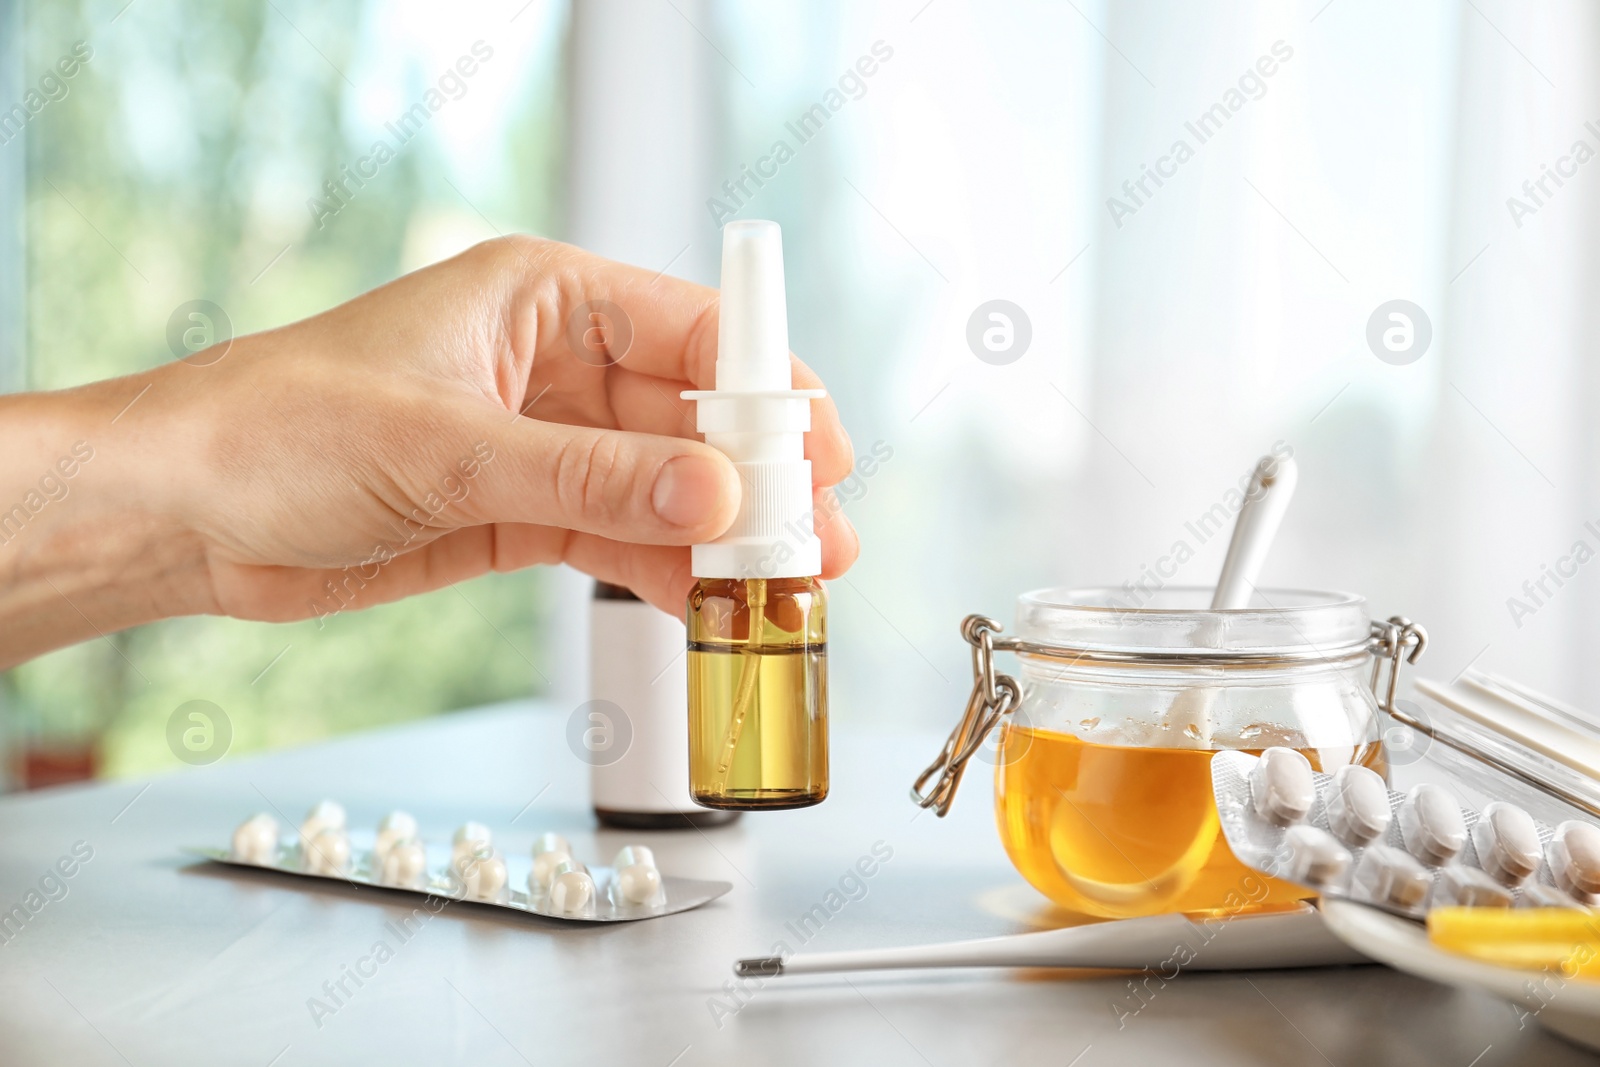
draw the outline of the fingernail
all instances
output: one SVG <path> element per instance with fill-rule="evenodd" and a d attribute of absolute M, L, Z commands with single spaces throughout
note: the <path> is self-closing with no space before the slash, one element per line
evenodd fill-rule
<path fill-rule="evenodd" d="M 698 525 L 716 512 L 723 489 L 722 475 L 716 464 L 711 460 L 693 456 L 680 456 L 668 461 L 661 470 L 652 489 L 652 506 L 658 517 L 668 524 L 681 527 Z"/>

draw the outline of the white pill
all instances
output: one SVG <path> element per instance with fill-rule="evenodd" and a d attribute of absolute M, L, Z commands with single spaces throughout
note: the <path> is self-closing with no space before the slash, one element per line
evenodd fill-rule
<path fill-rule="evenodd" d="M 499 899 L 508 882 L 505 860 L 492 850 L 487 848 L 478 851 L 467 859 L 461 874 L 466 896 L 472 899 L 490 901 Z"/>
<path fill-rule="evenodd" d="M 1310 762 L 1304 755 L 1292 749 L 1273 746 L 1264 751 L 1249 776 L 1253 802 L 1256 812 L 1263 818 L 1276 825 L 1287 826 L 1300 820 L 1308 813 L 1316 795 Z"/>
<path fill-rule="evenodd" d="M 629 845 L 619 850 L 612 863 L 617 877 L 617 892 L 628 902 L 638 904 L 648 903 L 656 899 L 661 889 L 661 876 L 656 866 L 652 850 L 645 845 Z"/>
<path fill-rule="evenodd" d="M 475 821 L 468 821 L 460 826 L 452 837 L 452 846 L 458 846 L 473 842 L 489 843 L 492 838 L 491 831 L 482 823 Z"/>
<path fill-rule="evenodd" d="M 612 866 L 619 870 L 629 866 L 640 864 L 652 867 L 657 866 L 652 850 L 646 845 L 629 845 L 619 849 L 613 860 Z"/>
<path fill-rule="evenodd" d="M 385 886 L 405 888 L 421 888 L 426 882 L 427 860 L 425 847 L 420 840 L 413 838 L 393 843 L 387 852 L 377 873 L 379 883 Z"/>
<path fill-rule="evenodd" d="M 1549 855 L 1551 872 L 1557 885 L 1584 903 L 1600 903 L 1600 830 L 1588 824 L 1569 820 L 1558 825 L 1549 847 Z"/>
<path fill-rule="evenodd" d="M 1400 806 L 1398 816 L 1402 838 L 1408 851 L 1418 859 L 1430 865 L 1442 865 L 1458 854 L 1466 844 L 1468 836 L 1462 812 L 1453 797 L 1443 787 L 1424 783 L 1412 789 Z"/>
<path fill-rule="evenodd" d="M 1352 854 L 1329 833 L 1313 826 L 1299 825 L 1290 827 L 1285 833 L 1284 842 L 1288 855 L 1279 876 L 1291 882 L 1316 887 L 1322 887 L 1337 884 L 1349 869 L 1352 861 Z"/>
<path fill-rule="evenodd" d="M 418 825 L 414 817 L 403 811 L 396 810 L 389 813 L 380 821 L 372 853 L 372 867 L 375 871 L 381 869 L 383 859 L 394 845 L 401 841 L 418 837 Z"/>
<path fill-rule="evenodd" d="M 1584 906 L 1569 894 L 1555 887 L 1538 882 L 1532 882 L 1522 887 L 1522 891 L 1518 902 L 1521 907 L 1541 907 L 1583 909 Z"/>
<path fill-rule="evenodd" d="M 591 876 L 584 867 L 569 858 L 558 865 L 550 884 L 548 902 L 553 911 L 563 914 L 580 914 L 588 910 L 595 895 L 595 887 Z"/>
<path fill-rule="evenodd" d="M 662 882 L 659 870 L 654 865 L 634 864 L 617 870 L 617 890 L 623 899 L 633 904 L 646 904 L 655 901 L 661 892 Z"/>
<path fill-rule="evenodd" d="M 1402 850 L 1383 845 L 1374 844 L 1366 848 L 1356 865 L 1352 878 L 1353 888 L 1357 898 L 1407 910 L 1420 907 L 1430 888 L 1430 874 L 1417 860 Z"/>
<path fill-rule="evenodd" d="M 1514 903 L 1511 891 L 1482 870 L 1458 864 L 1445 867 L 1440 871 L 1433 890 L 1431 906 L 1509 907 Z"/>
<path fill-rule="evenodd" d="M 343 829 L 326 828 L 302 846 L 303 867 L 309 873 L 324 875 L 342 875 L 348 870 L 351 851 L 348 835 Z"/>
<path fill-rule="evenodd" d="M 571 848 L 566 839 L 558 834 L 546 832 L 540 835 L 532 846 L 532 867 L 529 877 L 529 890 L 537 895 L 547 891 L 558 864 L 571 857 Z"/>
<path fill-rule="evenodd" d="M 232 837 L 231 858 L 238 862 L 267 866 L 276 864 L 279 843 L 279 822 L 268 813 L 259 813 L 250 817 L 235 830 Z"/>
<path fill-rule="evenodd" d="M 323 800 L 314 805 L 307 814 L 300 827 L 301 842 L 308 842 L 314 839 L 323 831 L 328 829 L 343 831 L 347 829 L 347 815 L 342 805 L 333 800 Z"/>
<path fill-rule="evenodd" d="M 1348 765 L 1337 771 L 1325 796 L 1330 829 L 1341 840 L 1352 847 L 1358 847 L 1381 836 L 1390 824 L 1392 812 L 1390 808 L 1387 787 L 1382 777 L 1370 768 L 1358 765 Z"/>
<path fill-rule="evenodd" d="M 1485 806 L 1471 833 L 1478 855 L 1479 863 L 1488 874 L 1509 886 L 1519 885 L 1538 869 L 1542 853 L 1537 827 L 1528 812 L 1504 802 L 1496 801 Z"/>
<path fill-rule="evenodd" d="M 459 874 L 468 860 L 478 851 L 492 846 L 492 836 L 490 831 L 484 824 L 474 821 L 469 821 L 458 828 L 452 839 L 451 870 Z"/>

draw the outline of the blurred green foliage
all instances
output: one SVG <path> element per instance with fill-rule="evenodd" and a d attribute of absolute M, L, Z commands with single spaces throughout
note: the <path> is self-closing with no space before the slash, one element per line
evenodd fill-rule
<path fill-rule="evenodd" d="M 397 37 L 398 6 L 360 0 L 224 0 L 181 4 L 73 1 L 28 5 L 24 78 L 34 84 L 81 40 L 94 55 L 26 128 L 29 387 L 52 390 L 138 370 L 173 359 L 166 340 L 168 318 L 181 303 L 201 297 L 226 309 L 236 335 L 292 321 L 346 300 L 438 255 L 441 244 L 463 245 L 499 229 L 550 232 L 560 200 L 560 11 L 514 23 L 522 43 L 495 38 L 502 74 L 516 74 L 509 94 L 479 86 L 450 108 L 484 108 L 500 116 L 489 139 L 463 150 L 430 127 L 320 229 L 304 203 L 333 175 L 372 146 L 372 83 L 386 80 L 403 110 L 439 75 L 441 47 L 463 54 L 483 29 L 451 24 L 438 34 L 416 34 L 417 6 L 409 7 L 412 38 Z M 230 715 L 236 752 L 285 745 L 538 691 L 551 668 L 539 659 L 544 575 L 529 572 L 484 578 L 400 603 L 287 626 L 193 617 L 150 626 L 47 655 L 2 676 L 12 733 L 33 744 L 99 742 L 102 774 L 130 774 L 178 764 L 165 742 L 166 718 L 185 700 L 210 699 Z"/>

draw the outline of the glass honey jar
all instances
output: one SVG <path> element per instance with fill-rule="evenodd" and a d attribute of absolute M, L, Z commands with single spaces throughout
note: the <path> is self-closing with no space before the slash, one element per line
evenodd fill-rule
<path fill-rule="evenodd" d="M 973 648 L 974 689 L 962 721 L 912 790 L 915 801 L 942 814 L 947 811 L 966 764 L 996 729 L 996 816 L 1002 841 L 1015 867 L 1035 888 L 1066 909 L 1098 917 L 1119 918 L 1176 911 L 1201 913 L 1293 903 L 1308 892 L 1255 874 L 1233 857 L 1221 832 L 1211 787 L 1210 758 L 1216 751 L 1293 747 L 1324 772 L 1357 762 L 1387 775 L 1379 712 L 1392 708 L 1400 662 L 1414 661 L 1426 643 L 1425 631 L 1403 618 L 1372 622 L 1362 598 L 1348 593 L 1265 589 L 1246 608 L 1212 610 L 1209 588 L 1167 588 L 1135 608 L 1124 607 L 1116 589 L 1040 590 L 1019 597 L 1014 637 L 983 616 L 968 616 L 962 632 Z M 1019 677 L 995 673 L 994 653 L 1016 653 Z"/>

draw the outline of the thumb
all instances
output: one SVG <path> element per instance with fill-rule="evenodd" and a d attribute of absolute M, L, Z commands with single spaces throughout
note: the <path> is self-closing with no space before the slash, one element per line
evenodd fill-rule
<path fill-rule="evenodd" d="M 481 522 L 516 522 L 559 527 L 635 544 L 686 545 L 708 542 L 723 533 L 735 519 L 741 496 L 740 476 L 722 452 L 700 442 L 674 437 L 546 422 L 524 417 L 508 419 L 498 410 L 480 422 L 480 434 L 492 457 L 485 461 L 470 506 Z"/>

